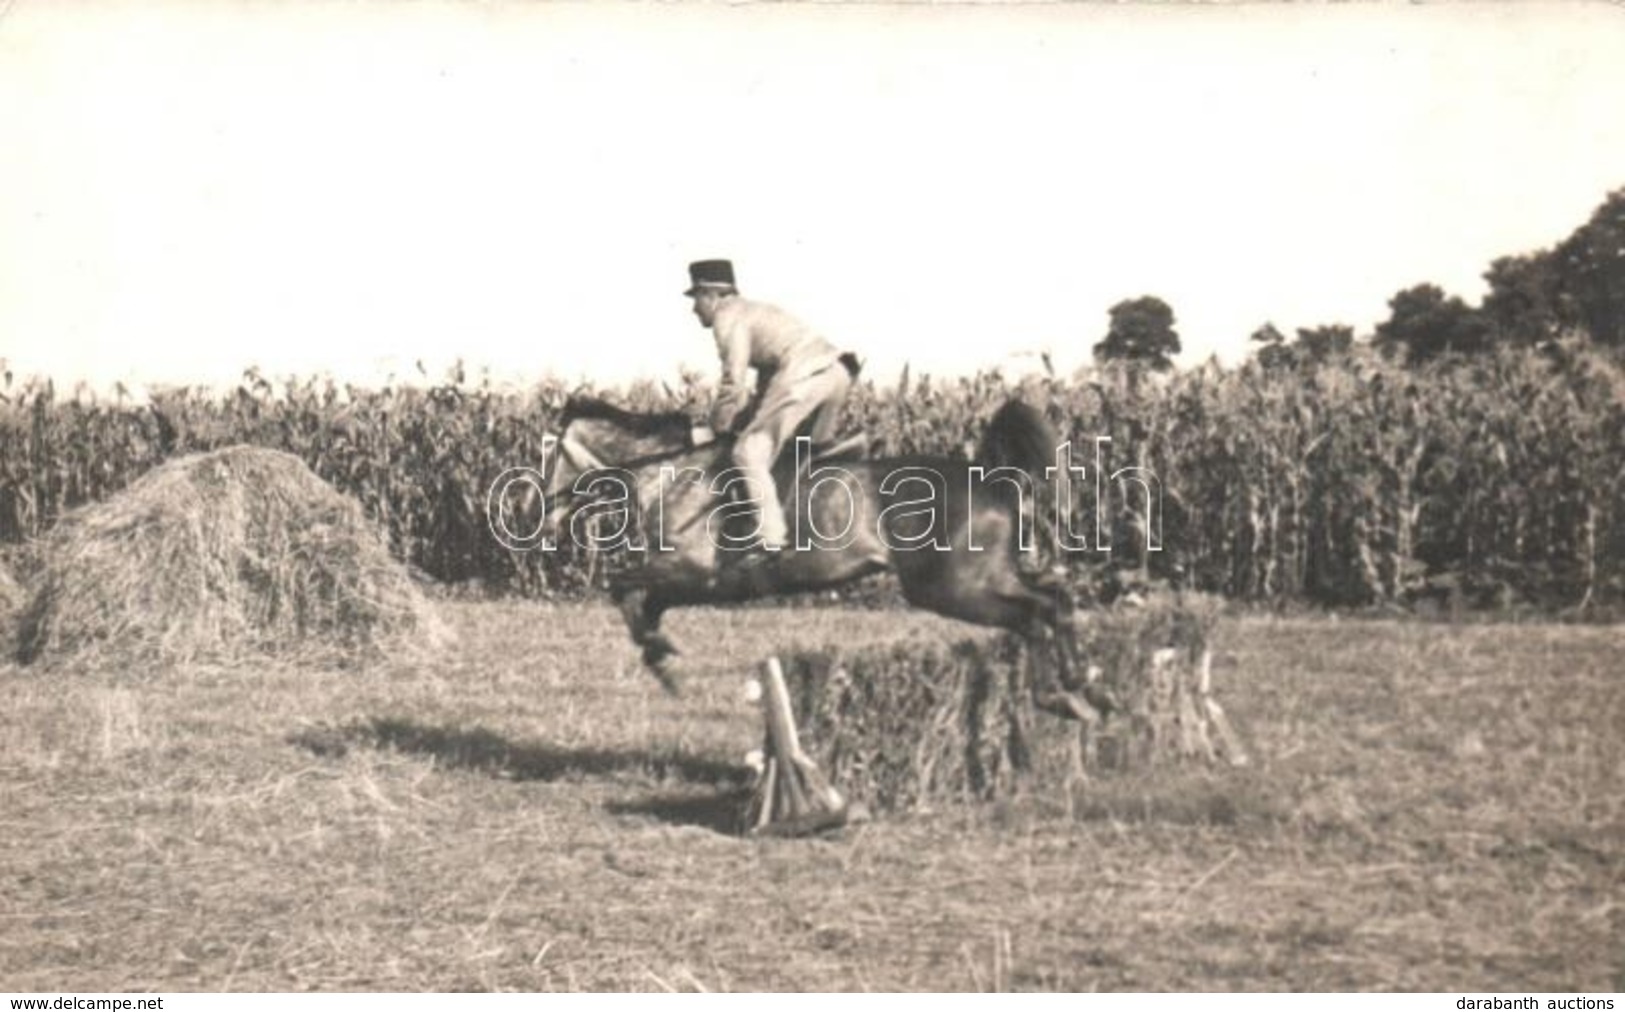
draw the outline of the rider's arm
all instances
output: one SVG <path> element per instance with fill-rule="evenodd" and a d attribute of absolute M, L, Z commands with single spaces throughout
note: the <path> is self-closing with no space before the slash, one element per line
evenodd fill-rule
<path fill-rule="evenodd" d="M 754 397 L 759 400 L 764 396 L 768 388 L 772 383 L 777 370 L 773 368 L 757 368 Z"/>
<path fill-rule="evenodd" d="M 750 399 L 747 384 L 750 350 L 749 327 L 746 321 L 734 318 L 716 320 L 715 333 L 722 369 L 722 374 L 711 416 L 711 426 L 718 433 L 730 431 L 732 423 Z"/>

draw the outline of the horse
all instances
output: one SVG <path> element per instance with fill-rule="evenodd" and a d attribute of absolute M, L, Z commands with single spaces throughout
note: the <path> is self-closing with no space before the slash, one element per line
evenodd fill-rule
<path fill-rule="evenodd" d="M 618 519 L 614 536 L 643 558 L 610 578 L 609 590 L 647 667 L 668 692 L 680 691 L 669 660 L 680 651 L 659 626 L 670 607 L 738 602 L 772 594 L 796 594 L 838 587 L 890 569 L 910 605 L 976 625 L 1006 629 L 1034 642 L 1059 646 L 1060 678 L 1042 670 L 1033 681 L 1033 700 L 1041 709 L 1071 719 L 1092 720 L 1077 692 L 1103 717 L 1108 706 L 1077 681 L 1071 594 L 1021 565 L 1026 493 L 1049 486 L 1058 439 L 1042 413 L 1019 399 L 1010 399 L 990 418 L 973 460 L 922 454 L 871 460 L 848 440 L 832 448 L 812 448 L 803 436 L 777 460 L 774 475 L 795 541 L 770 567 L 740 567 L 736 560 L 750 542 L 751 507 L 727 496 L 744 482 L 731 466 L 732 436 L 699 439 L 686 413 L 632 413 L 597 399 L 576 397 L 565 404 L 554 454 L 543 465 L 543 500 L 549 506 L 541 529 L 556 535 L 568 526 L 579 542 L 590 520 Z"/>

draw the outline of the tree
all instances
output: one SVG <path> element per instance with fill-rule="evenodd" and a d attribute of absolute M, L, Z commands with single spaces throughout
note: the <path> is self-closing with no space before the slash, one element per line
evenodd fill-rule
<path fill-rule="evenodd" d="M 1295 347 L 1301 360 L 1310 362 L 1323 363 L 1347 357 L 1354 349 L 1354 332 L 1351 326 L 1340 324 L 1333 324 L 1298 329 Z"/>
<path fill-rule="evenodd" d="M 1532 254 L 1500 257 L 1494 261 L 1483 277 L 1490 287 L 1481 308 L 1485 323 L 1491 329 L 1496 340 L 1522 345 L 1535 345 L 1557 336 L 1563 328 L 1556 259 L 1548 250 Z"/>
<path fill-rule="evenodd" d="M 1256 351 L 1259 364 L 1266 369 L 1283 369 L 1290 368 L 1296 360 L 1292 350 L 1287 344 L 1285 337 L 1272 322 L 1266 322 L 1250 336 L 1250 342 L 1260 345 Z"/>
<path fill-rule="evenodd" d="M 1093 347 L 1093 354 L 1098 361 L 1121 361 L 1160 371 L 1173 369 L 1172 356 L 1182 349 L 1175 327 L 1173 310 L 1162 300 L 1154 296 L 1143 296 L 1136 299 L 1122 301 L 1110 309 L 1110 326 L 1107 336 Z"/>
<path fill-rule="evenodd" d="M 1536 344 L 1577 332 L 1602 345 L 1625 346 L 1625 188 L 1611 193 L 1587 221 L 1553 249 L 1496 259 L 1484 276 L 1490 289 L 1483 302 L 1482 313 L 1495 338 L 1522 344 Z"/>
<path fill-rule="evenodd" d="M 1616 347 L 1625 346 L 1625 188 L 1611 193 L 1588 221 L 1554 250 L 1557 277 L 1557 309 L 1565 323 L 1583 328 L 1596 343 Z"/>
<path fill-rule="evenodd" d="M 1297 328 L 1295 340 L 1289 344 L 1283 334 L 1271 323 L 1267 323 L 1253 333 L 1250 340 L 1260 346 L 1256 353 L 1260 365 L 1267 369 L 1287 369 L 1305 365 L 1320 364 L 1347 357 L 1354 351 L 1354 328 L 1343 324 L 1320 325 L 1312 328 Z"/>
<path fill-rule="evenodd" d="M 1489 329 L 1480 313 L 1455 296 L 1447 297 L 1437 285 L 1423 283 L 1399 292 L 1389 302 L 1391 312 L 1389 320 L 1377 326 L 1375 336 L 1378 347 L 1390 354 L 1402 352 L 1409 364 L 1419 364 L 1449 352 L 1467 354 L 1481 351 L 1488 347 Z"/>

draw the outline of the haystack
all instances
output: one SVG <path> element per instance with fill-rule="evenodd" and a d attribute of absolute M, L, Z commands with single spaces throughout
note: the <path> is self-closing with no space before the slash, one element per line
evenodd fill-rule
<path fill-rule="evenodd" d="M 1016 773 L 1011 752 L 1012 733 L 1023 739 L 1029 705 L 1018 697 L 1022 649 L 1017 640 L 1005 638 L 973 638 L 947 643 L 919 634 L 890 643 L 843 650 L 794 651 L 781 657 L 791 705 L 808 756 L 837 788 L 878 812 L 895 812 L 992 797 L 1013 790 Z"/>
<path fill-rule="evenodd" d="M 1035 664 L 1054 663 L 1014 637 L 979 636 L 948 643 L 920 636 L 860 649 L 791 652 L 782 658 L 789 695 L 809 757 L 837 788 L 876 811 L 899 811 L 1063 787 L 1080 777 L 1182 762 L 1242 764 L 1247 760 L 1224 714 L 1212 697 L 1209 660 L 1217 607 L 1207 599 L 1170 595 L 1137 605 L 1081 615 L 1077 646 L 1089 669 L 1091 698 L 1108 700 L 1113 714 L 1102 722 L 1082 724 L 1035 711 L 1030 697 Z"/>
<path fill-rule="evenodd" d="M 18 656 L 25 663 L 116 665 L 132 670 L 197 662 L 226 663 L 258 657 L 347 666 L 433 649 L 445 634 L 431 606 L 388 550 L 385 539 L 357 505 L 318 478 L 296 456 L 242 445 L 175 460 L 151 471 L 116 497 L 66 515 L 44 542 L 32 599 L 20 619 Z"/>

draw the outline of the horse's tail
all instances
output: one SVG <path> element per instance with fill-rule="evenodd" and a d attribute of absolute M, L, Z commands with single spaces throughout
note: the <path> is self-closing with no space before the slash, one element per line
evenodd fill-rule
<path fill-rule="evenodd" d="M 1030 480 L 1030 493 L 1013 502 L 1022 514 L 1020 522 L 1035 540 L 1029 543 L 1039 548 L 1039 560 L 1054 548 L 1057 499 L 1056 483 L 1068 481 L 1066 470 L 1056 468 L 1056 457 L 1060 443 L 1057 431 L 1040 410 L 1019 399 L 1009 399 L 989 420 L 975 455 L 975 463 L 991 474 L 996 468 L 1014 468 L 1026 474 Z M 1011 502 L 1016 490 L 1009 482 L 1000 481 L 989 484 L 988 488 Z"/>

